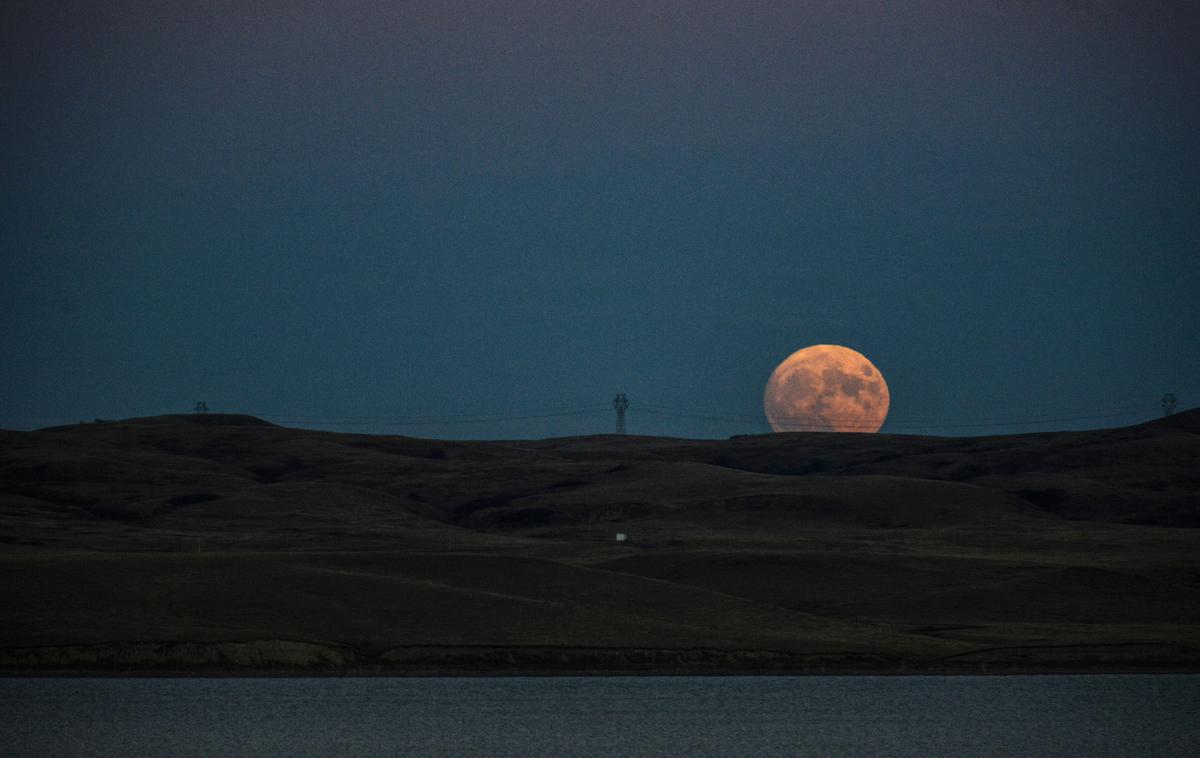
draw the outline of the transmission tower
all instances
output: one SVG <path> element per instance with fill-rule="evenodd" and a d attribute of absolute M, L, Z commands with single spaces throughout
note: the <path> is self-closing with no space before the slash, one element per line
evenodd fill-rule
<path fill-rule="evenodd" d="M 1163 411 L 1163 415 L 1166 416 L 1173 414 L 1176 406 L 1176 396 L 1172 393 L 1168 393 L 1163 395 L 1161 402 L 1161 407 Z"/>
<path fill-rule="evenodd" d="M 613 400 L 612 404 L 616 412 L 616 434 L 621 435 L 626 434 L 625 413 L 629 405 L 629 401 L 624 393 L 618 393 Z"/>

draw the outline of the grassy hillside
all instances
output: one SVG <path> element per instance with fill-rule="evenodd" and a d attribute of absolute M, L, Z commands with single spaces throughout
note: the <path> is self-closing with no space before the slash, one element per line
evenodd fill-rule
<path fill-rule="evenodd" d="M 823 667 L 889 669 L 1195 667 L 1200 658 L 1200 414 L 1192 411 L 1145 425 L 1087 432 L 968 438 L 796 433 L 708 441 L 611 436 L 485 443 L 325 433 L 283 428 L 246 416 L 168 416 L 22 432 L 0 431 L 0 664 L 9 670 L 615 670 L 815 670 Z"/>

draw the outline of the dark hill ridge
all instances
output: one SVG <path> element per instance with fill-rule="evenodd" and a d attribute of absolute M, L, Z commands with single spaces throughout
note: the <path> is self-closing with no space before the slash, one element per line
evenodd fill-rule
<path fill-rule="evenodd" d="M 829 519 L 863 525 L 986 523 L 1049 518 L 1192 527 L 1200 525 L 1200 410 L 1163 420 L 1119 429 L 972 438 L 806 433 L 766 435 L 711 441 L 605 436 L 514 442 L 456 442 L 285 429 L 248 416 L 182 415 L 63 427 L 28 433 L 1 432 L 0 494 L 25 499 L 33 510 L 94 519 L 89 535 L 115 519 L 126 536 L 143 527 L 201 528 L 210 518 L 258 517 L 280 500 L 317 500 L 335 522 L 345 507 L 365 518 L 461 525 L 477 531 L 528 534 L 586 524 L 659 518 L 713 520 L 713 513 L 779 512 L 797 515 L 797 526 Z M 45 535 L 61 546 L 91 549 L 104 546 Z"/>
<path fill-rule="evenodd" d="M 1195 665 L 1200 656 L 1200 410 L 1117 429 L 968 438 L 802 433 L 696 440 L 610 435 L 526 441 L 472 442 L 318 432 L 280 427 L 253 417 L 216 414 L 151 417 L 21 432 L 0 431 L 0 609 L 0 644 L 11 666 L 65 665 L 87 658 L 104 665 L 184 666 L 387 665 L 405 670 L 450 664 L 470 669 L 588 667 L 661 670 L 665 665 L 723 670 L 821 665 L 936 666 L 938 660 L 1044 665 Z"/>

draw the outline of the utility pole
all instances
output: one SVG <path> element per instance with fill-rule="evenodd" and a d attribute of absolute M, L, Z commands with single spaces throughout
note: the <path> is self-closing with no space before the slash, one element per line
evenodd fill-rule
<path fill-rule="evenodd" d="M 624 393 L 618 393 L 613 400 L 612 404 L 616 412 L 616 434 L 622 435 L 626 434 L 625 413 L 629 405 L 629 401 Z"/>
<path fill-rule="evenodd" d="M 1166 416 L 1173 414 L 1176 406 L 1176 396 L 1172 393 L 1168 393 L 1163 395 L 1161 402 L 1161 407 L 1163 411 L 1163 415 Z"/>

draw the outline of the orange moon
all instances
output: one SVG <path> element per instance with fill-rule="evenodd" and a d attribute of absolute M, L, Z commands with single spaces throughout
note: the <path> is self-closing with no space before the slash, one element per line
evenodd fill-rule
<path fill-rule="evenodd" d="M 774 369 L 767 383 L 764 394 L 764 409 L 770 425 L 775 432 L 802 431 L 877 432 L 886 418 L 890 404 L 890 393 L 882 374 L 866 357 L 852 349 L 836 345 L 814 345 L 794 352 Z"/>

